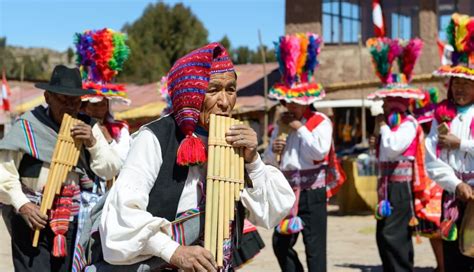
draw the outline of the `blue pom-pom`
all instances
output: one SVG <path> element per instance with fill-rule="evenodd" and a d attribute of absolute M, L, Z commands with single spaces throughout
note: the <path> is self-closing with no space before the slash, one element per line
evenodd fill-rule
<path fill-rule="evenodd" d="M 390 202 L 387 200 L 383 200 L 379 202 L 376 207 L 376 212 L 375 216 L 377 219 L 381 219 L 390 216 L 392 212 L 392 208 Z"/>

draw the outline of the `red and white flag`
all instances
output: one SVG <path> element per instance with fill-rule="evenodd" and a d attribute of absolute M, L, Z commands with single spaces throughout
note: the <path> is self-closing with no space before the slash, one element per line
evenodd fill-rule
<path fill-rule="evenodd" d="M 442 66 L 443 65 L 452 65 L 451 57 L 454 50 L 452 46 L 449 44 L 445 43 L 438 39 L 437 42 L 439 54 Z"/>
<path fill-rule="evenodd" d="M 385 29 L 384 20 L 381 3 L 380 4 L 381 0 L 373 0 L 372 8 L 372 15 L 373 19 L 375 36 L 378 37 L 384 37 L 385 35 Z"/>
<path fill-rule="evenodd" d="M 6 80 L 5 72 L 6 71 L 2 70 L 2 81 L 0 103 L 0 108 L 4 110 L 5 111 L 10 111 L 10 106 L 9 95 L 11 94 L 10 89 Z"/>

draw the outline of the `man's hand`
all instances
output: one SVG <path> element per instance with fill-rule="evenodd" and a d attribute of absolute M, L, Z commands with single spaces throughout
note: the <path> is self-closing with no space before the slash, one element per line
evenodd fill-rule
<path fill-rule="evenodd" d="M 171 257 L 170 262 L 173 265 L 185 271 L 217 271 L 217 266 L 211 253 L 207 250 L 200 246 L 179 246 Z"/>
<path fill-rule="evenodd" d="M 272 146 L 272 152 L 275 154 L 281 154 L 283 151 L 286 145 L 286 139 L 276 138 L 273 143 Z"/>
<path fill-rule="evenodd" d="M 465 183 L 461 183 L 457 185 L 456 190 L 456 195 L 459 200 L 466 202 L 472 200 L 474 200 L 473 192 L 471 187 L 469 184 Z"/>
<path fill-rule="evenodd" d="M 438 134 L 438 141 L 440 145 L 444 148 L 453 149 L 458 149 L 460 148 L 461 140 L 453 134 L 451 133 L 449 133 L 445 135 L 440 134 L 439 136 Z"/>
<path fill-rule="evenodd" d="M 238 124 L 240 125 L 235 125 L 231 126 L 229 131 L 226 134 L 226 141 L 231 145 L 236 148 L 240 147 L 244 147 L 244 158 L 246 163 L 250 163 L 254 162 L 257 158 L 257 150 L 258 144 L 257 135 L 255 131 L 251 128 L 245 125 Z"/>
<path fill-rule="evenodd" d="M 83 141 L 84 145 L 87 147 L 91 147 L 95 145 L 96 144 L 96 140 L 94 136 L 93 135 L 91 126 L 86 124 L 82 121 L 77 124 L 71 128 L 71 135 L 75 140 L 79 140 Z"/>
<path fill-rule="evenodd" d="M 289 112 L 283 112 L 281 116 L 281 121 L 285 124 L 286 124 L 291 128 L 295 130 L 297 130 L 301 127 L 303 126 L 303 125 L 300 120 L 296 119 L 295 115 L 293 113 Z"/>
<path fill-rule="evenodd" d="M 39 206 L 33 203 L 29 202 L 20 207 L 19 212 L 20 214 L 24 219 L 30 228 L 35 229 L 42 229 L 46 226 L 48 217 L 40 212 L 40 210 Z"/>

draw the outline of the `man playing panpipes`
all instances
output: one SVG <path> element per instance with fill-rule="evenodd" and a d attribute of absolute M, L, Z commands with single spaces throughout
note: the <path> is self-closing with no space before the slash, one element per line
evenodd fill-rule
<path fill-rule="evenodd" d="M 303 267 L 294 248 L 300 232 L 303 233 L 308 271 L 326 271 L 327 202 L 328 198 L 334 195 L 344 180 L 344 176 L 340 171 L 332 145 L 332 123 L 326 115 L 311 110 L 310 105 L 314 102 L 323 98 L 325 94 L 321 84 L 316 83 L 313 76 L 317 63 L 317 59 L 322 43 L 321 39 L 315 34 L 310 33 L 282 36 L 276 44 L 276 50 L 282 76 L 282 81 L 274 85 L 270 92 L 270 97 L 277 99 L 286 107 L 287 111 L 283 113 L 272 133 L 270 144 L 264 154 L 264 161 L 279 166 L 295 193 L 297 200 L 294 205 L 289 216 L 280 222 L 273 235 L 273 249 L 282 271 L 303 271 Z"/>
<path fill-rule="evenodd" d="M 229 116 L 236 102 L 236 74 L 232 63 L 224 47 L 217 43 L 211 43 L 188 54 L 177 61 L 168 73 L 168 89 L 173 105 L 173 113 L 144 126 L 135 134 L 131 150 L 123 168 L 105 203 L 102 213 L 100 229 L 104 262 L 94 263 L 99 271 L 140 271 L 157 270 L 167 266 L 182 269 L 186 271 L 216 271 L 216 266 L 213 255 L 198 244 L 203 231 L 203 216 L 195 216 L 188 220 L 176 221 L 189 215 L 203 211 L 206 171 L 206 145 L 210 114 Z M 223 270 L 230 270 L 232 266 L 231 256 L 241 237 L 244 207 L 248 212 L 248 219 L 256 225 L 268 228 L 275 226 L 289 211 L 294 201 L 294 194 L 279 169 L 264 164 L 257 153 L 257 135 L 250 127 L 243 125 L 233 125 L 226 134 L 227 144 L 244 149 L 245 168 L 249 179 L 247 187 L 242 191 L 240 204 L 236 210 L 237 218 L 232 229 L 233 235 L 232 243 L 225 246 Z"/>
<path fill-rule="evenodd" d="M 447 29 L 448 39 L 454 50 L 451 60 L 453 64 L 441 66 L 434 74 L 440 76 L 449 77 L 448 98 L 440 103 L 436 109 L 430 133 L 427 137 L 425 142 L 427 151 L 426 158 L 428 175 L 444 189 L 442 198 L 443 208 L 440 229 L 443 240 L 443 247 L 445 271 L 450 272 L 454 271 L 458 272 L 474 271 L 474 259 L 472 253 L 472 235 L 470 246 L 462 243 L 465 237 L 464 232 L 472 232 L 472 227 L 462 227 L 463 220 L 472 220 L 474 214 L 466 212 L 470 206 L 474 205 L 474 83 L 474 48 L 470 46 L 474 33 L 472 26 L 474 22 L 474 18 L 466 15 L 453 14 Z M 470 256 L 463 251 L 470 247 Z"/>
<path fill-rule="evenodd" d="M 39 106 L 19 117 L 7 135 L 0 142 L 0 202 L 6 205 L 3 209 L 3 217 L 11 234 L 13 263 L 16 271 L 71 271 L 72 253 L 77 226 L 77 214 L 79 209 L 80 191 L 91 190 L 96 176 L 111 178 L 117 174 L 122 162 L 108 144 L 97 125 L 94 125 L 89 117 L 78 114 L 82 95 L 93 93 L 83 89 L 79 70 L 60 65 L 55 67 L 49 83 L 37 83 L 36 87 L 43 89 L 47 107 Z M 51 213 L 47 216 L 42 214 L 39 209 L 44 188 L 63 116 L 66 113 L 81 120 L 78 124 L 72 127 L 70 133 L 73 138 L 82 142 L 84 147 L 81 152 L 78 164 L 68 175 L 62 186 L 61 193 L 56 196 Z M 38 247 L 32 247 L 32 233 L 33 229 L 41 229 Z"/>

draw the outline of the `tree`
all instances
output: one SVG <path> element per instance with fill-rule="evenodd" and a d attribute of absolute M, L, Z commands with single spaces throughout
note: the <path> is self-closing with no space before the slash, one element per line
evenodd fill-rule
<path fill-rule="evenodd" d="M 230 40 L 229 39 L 226 34 L 225 36 L 224 34 L 224 37 L 218 42 L 226 48 L 230 58 L 233 59 L 233 53 Z"/>
<path fill-rule="evenodd" d="M 192 13 L 190 9 L 181 4 L 177 4 L 172 7 L 162 2 L 148 5 L 140 18 L 131 24 L 126 24 L 122 30 L 128 34 L 128 44 L 131 50 L 130 59 L 125 63 L 123 72 L 119 74 L 119 78 L 123 80 L 139 83 L 146 83 L 158 81 L 161 77 L 167 73 L 176 60 L 192 50 L 206 44 L 208 33 L 201 21 Z"/>
<path fill-rule="evenodd" d="M 245 64 L 250 63 L 252 58 L 253 52 L 246 46 L 239 46 L 234 52 L 234 58 L 233 60 L 235 64 Z"/>
<path fill-rule="evenodd" d="M 71 47 L 68 47 L 67 51 L 66 52 L 67 56 L 67 60 L 68 64 L 71 64 L 73 60 L 75 54 L 74 51 Z"/>

